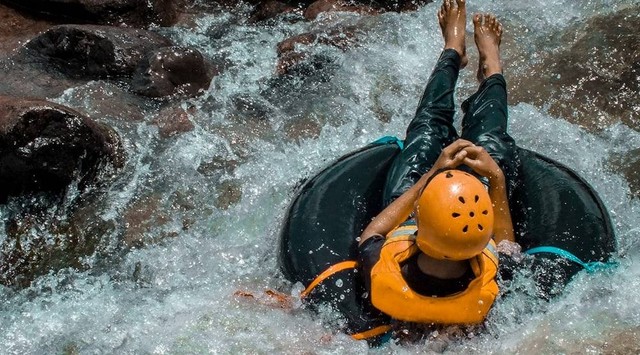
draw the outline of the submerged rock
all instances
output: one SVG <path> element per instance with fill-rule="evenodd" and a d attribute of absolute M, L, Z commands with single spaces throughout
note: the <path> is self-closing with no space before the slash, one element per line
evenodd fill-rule
<path fill-rule="evenodd" d="M 432 0 L 328 0 L 331 2 L 340 3 L 340 6 L 361 7 L 367 7 L 380 10 L 395 11 L 412 11 L 425 4 L 432 2 Z M 325 0 L 283 0 L 284 2 L 293 6 L 304 7 L 306 8 L 311 6 L 312 4 L 320 2 L 325 2 Z"/>
<path fill-rule="evenodd" d="M 65 206 L 61 204 L 52 204 L 50 199 L 45 194 L 26 199 L 24 198 L 12 200 L 5 208 L 5 229 L 6 237 L 0 245 L 0 284 L 8 286 L 26 287 L 39 276 L 69 268 L 83 270 L 88 268 L 87 258 L 100 251 L 100 246 L 109 245 L 103 238 L 115 229 L 114 221 L 98 218 L 103 200 L 100 195 L 85 196 L 72 206 Z"/>
<path fill-rule="evenodd" d="M 171 41 L 161 35 L 145 30 L 92 25 L 59 25 L 51 28 L 27 43 L 22 52 L 22 62 L 31 63 L 36 62 L 55 69 L 73 78 L 97 79 L 118 77 L 132 75 L 140 60 L 151 50 L 172 45 Z"/>
<path fill-rule="evenodd" d="M 124 24 L 136 27 L 145 27 L 152 24 L 167 26 L 173 24 L 178 16 L 178 10 L 187 1 L 163 0 L 3 0 L 6 4 L 35 16 L 75 23 L 114 24 Z"/>
<path fill-rule="evenodd" d="M 263 21 L 274 18 L 282 14 L 295 13 L 296 8 L 290 5 L 280 1 L 268 1 L 260 2 L 256 7 L 253 13 L 249 19 L 249 23 L 254 23 Z"/>
<path fill-rule="evenodd" d="M 326 31 L 318 31 L 303 33 L 289 38 L 283 41 L 278 44 L 278 52 L 279 58 L 276 69 L 276 74 L 280 75 L 289 74 L 300 74 L 305 75 L 304 70 L 300 68 L 306 67 L 303 62 L 317 62 L 318 56 L 312 56 L 311 60 L 306 60 L 309 56 L 308 52 L 305 47 L 314 43 L 318 43 L 335 47 L 345 51 L 357 43 L 357 34 L 359 30 L 354 26 L 345 26 L 347 27 L 330 29 Z M 310 74 L 319 68 L 317 64 L 311 64 L 312 68 Z M 323 57 L 320 61 L 324 61 Z"/>
<path fill-rule="evenodd" d="M 198 50 L 191 48 L 174 46 L 157 49 L 149 52 L 139 63 L 133 77 L 132 88 L 136 93 L 151 97 L 163 97 L 172 95 L 192 97 L 204 92 L 209 86 L 214 74 L 213 67 Z"/>
<path fill-rule="evenodd" d="M 632 196 L 636 198 L 640 198 L 640 147 L 622 154 L 616 154 L 609 159 L 609 169 L 615 173 L 621 173 L 626 179 L 629 184 Z"/>
<path fill-rule="evenodd" d="M 42 100 L 0 96 L 0 202 L 5 201 L 8 196 L 15 196 L 32 192 L 48 192 L 59 193 L 64 191 L 70 183 L 76 182 L 81 190 L 101 180 L 105 173 L 121 168 L 124 164 L 125 156 L 119 137 L 115 131 L 109 127 L 95 122 L 78 112 L 67 107 Z"/>
<path fill-rule="evenodd" d="M 251 23 L 257 22 L 273 18 L 285 14 L 292 14 L 299 10 L 303 10 L 303 18 L 307 20 L 315 20 L 321 13 L 336 12 L 353 12 L 361 14 L 365 14 L 376 15 L 388 11 L 400 12 L 417 10 L 420 7 L 433 1 L 429 0 L 399 0 L 383 1 L 347 0 L 284 0 L 280 1 L 272 0 L 265 1 L 249 0 L 248 2 L 256 5 L 256 9 L 250 19 Z"/>
<path fill-rule="evenodd" d="M 570 28 L 560 36 L 558 43 L 563 43 L 562 47 L 545 55 L 523 75 L 513 77 L 512 87 L 510 99 L 514 102 L 529 102 L 539 106 L 548 107 L 549 112 L 593 131 L 605 128 L 617 122 L 621 122 L 640 131 L 640 102 L 637 97 L 640 90 L 640 34 L 637 29 L 640 24 L 640 7 L 636 6 L 615 13 L 592 18 L 586 22 Z"/>
<path fill-rule="evenodd" d="M 152 228 L 157 228 L 167 224 L 170 219 L 168 212 L 163 210 L 162 199 L 158 194 L 143 196 L 133 201 L 131 205 L 127 207 L 123 217 L 125 229 L 123 240 L 126 246 L 131 247 L 141 247 L 147 244 L 153 244 L 154 240 L 149 240 L 145 236 L 149 235 Z"/>
<path fill-rule="evenodd" d="M 158 126 L 159 134 L 161 138 L 168 138 L 187 132 L 192 131 L 195 127 L 189 117 L 189 113 L 179 106 L 170 106 L 160 111 L 156 117 L 151 122 L 157 126 Z"/>
<path fill-rule="evenodd" d="M 304 13 L 304 17 L 308 20 L 315 20 L 320 14 L 330 12 L 353 12 L 363 14 L 371 14 L 373 15 L 378 14 L 382 11 L 379 9 L 375 9 L 369 6 L 363 5 L 355 5 L 351 2 L 340 0 L 318 0 L 308 6 Z"/>

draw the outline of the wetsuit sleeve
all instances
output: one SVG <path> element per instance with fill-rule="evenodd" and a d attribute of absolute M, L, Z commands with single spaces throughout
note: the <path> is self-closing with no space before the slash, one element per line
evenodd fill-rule
<path fill-rule="evenodd" d="M 385 241 L 385 237 L 378 235 L 374 235 L 358 247 L 358 263 L 360 271 L 363 276 L 364 285 L 367 292 L 370 293 L 371 287 L 371 271 L 374 266 L 379 260 L 382 247 Z"/>

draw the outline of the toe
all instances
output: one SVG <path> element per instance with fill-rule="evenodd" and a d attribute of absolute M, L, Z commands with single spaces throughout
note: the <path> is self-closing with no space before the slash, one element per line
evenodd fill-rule
<path fill-rule="evenodd" d="M 484 17 L 483 21 L 483 25 L 486 27 L 489 27 L 491 23 L 492 14 L 485 14 Z"/>
<path fill-rule="evenodd" d="M 473 17 L 473 22 L 476 27 L 481 25 L 481 15 L 476 13 Z"/>

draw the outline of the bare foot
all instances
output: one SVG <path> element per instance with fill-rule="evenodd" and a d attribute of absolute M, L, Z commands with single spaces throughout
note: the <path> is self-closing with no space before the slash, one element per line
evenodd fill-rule
<path fill-rule="evenodd" d="M 503 30 L 502 26 L 493 14 L 475 14 L 473 18 L 474 28 L 474 39 L 479 52 L 479 65 L 477 75 L 479 82 L 494 74 L 502 73 L 502 64 L 501 64 L 499 47 Z"/>
<path fill-rule="evenodd" d="M 466 15 L 466 7 L 465 0 L 443 0 L 443 3 L 437 15 L 444 39 L 445 42 L 444 49 L 453 49 L 457 51 L 461 58 L 461 68 L 465 67 L 468 61 L 466 54 L 465 37 Z"/>

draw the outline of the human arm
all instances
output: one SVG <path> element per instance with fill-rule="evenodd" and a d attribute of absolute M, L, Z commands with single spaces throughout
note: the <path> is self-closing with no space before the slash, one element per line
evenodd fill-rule
<path fill-rule="evenodd" d="M 426 173 L 408 190 L 390 204 L 372 220 L 359 237 L 359 245 L 363 245 L 364 241 L 376 235 L 380 235 L 384 236 L 407 219 L 413 210 L 415 202 L 419 196 L 426 183 L 435 172 L 442 169 L 454 168 L 461 164 L 467 155 L 465 148 L 474 146 L 471 142 L 465 140 L 459 139 L 443 149 L 440 155 L 430 170 Z"/>
<path fill-rule="evenodd" d="M 489 194 L 493 205 L 494 213 L 494 241 L 498 244 L 503 240 L 507 240 L 511 242 L 515 242 L 512 220 L 510 212 L 506 186 L 506 180 L 504 174 L 498 165 L 488 153 L 485 149 L 480 146 L 465 147 L 467 154 L 463 163 L 471 168 L 480 175 L 486 177 L 489 181 Z"/>

